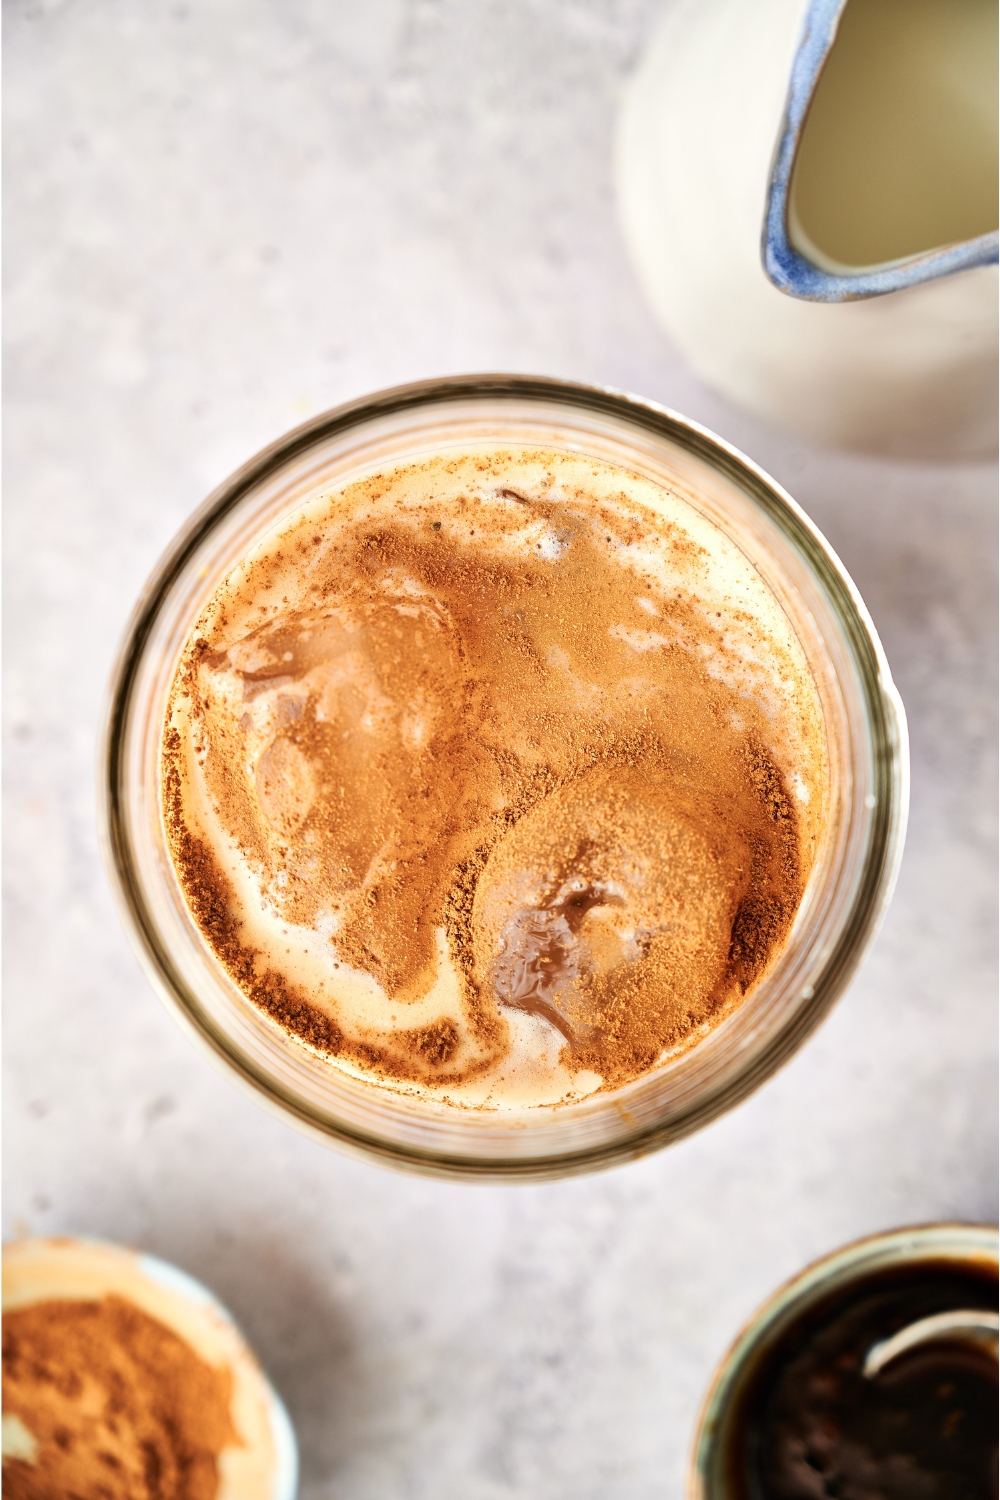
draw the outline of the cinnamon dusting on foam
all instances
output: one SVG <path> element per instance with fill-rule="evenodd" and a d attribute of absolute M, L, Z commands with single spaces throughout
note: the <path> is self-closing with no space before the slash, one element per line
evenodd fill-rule
<path fill-rule="evenodd" d="M 315 497 L 258 545 L 210 600 L 188 642 L 173 686 L 163 741 L 163 810 L 172 856 L 190 910 L 220 962 L 247 996 L 286 1030 L 362 1077 L 458 1103 L 496 1107 L 549 1103 L 623 1085 L 705 1034 L 757 984 L 784 946 L 816 855 L 828 788 L 821 705 L 802 650 L 774 596 L 734 544 L 687 503 L 635 475 L 583 457 L 550 452 L 482 450 L 429 458 Z"/>

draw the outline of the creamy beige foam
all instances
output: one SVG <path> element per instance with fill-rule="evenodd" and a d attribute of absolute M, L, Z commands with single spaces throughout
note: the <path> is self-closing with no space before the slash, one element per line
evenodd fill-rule
<path fill-rule="evenodd" d="M 315 496 L 261 540 L 210 600 L 184 648 L 163 733 L 164 820 L 187 906 L 219 960 L 244 993 L 280 1025 L 341 1068 L 384 1086 L 472 1107 L 509 1108 L 558 1103 L 626 1083 L 702 1037 L 757 985 L 784 947 L 821 840 L 828 789 L 822 710 L 803 650 L 776 598 L 738 547 L 688 502 L 633 474 L 573 453 L 485 449 L 437 455 Z"/>

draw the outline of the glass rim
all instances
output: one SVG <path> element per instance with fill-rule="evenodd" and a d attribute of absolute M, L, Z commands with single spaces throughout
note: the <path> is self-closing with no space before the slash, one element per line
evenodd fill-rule
<path fill-rule="evenodd" d="M 898 873 L 908 804 L 908 759 L 905 717 L 880 641 L 858 591 L 828 542 L 791 497 L 748 457 L 703 426 L 650 400 L 612 389 L 539 376 L 476 374 L 422 380 L 361 397 L 314 417 L 267 445 L 219 485 L 185 522 L 153 570 L 130 616 L 113 668 L 106 703 L 98 757 L 99 831 L 104 859 L 118 906 L 141 964 L 162 1000 L 219 1066 L 274 1112 L 319 1139 L 368 1160 L 375 1157 L 400 1168 L 446 1176 L 519 1181 L 569 1175 L 636 1158 L 694 1131 L 745 1098 L 784 1063 L 826 1015 L 847 984 L 877 930 Z M 616 1140 L 543 1156 L 484 1157 L 395 1142 L 320 1112 L 280 1083 L 193 1006 L 144 896 L 125 815 L 124 743 L 137 675 L 158 615 L 201 543 L 244 497 L 318 444 L 376 420 L 452 403 L 493 400 L 557 404 L 617 421 L 678 447 L 728 480 L 781 531 L 808 568 L 842 628 L 863 696 L 874 778 L 874 798 L 865 854 L 850 906 L 810 994 L 777 1028 L 766 1047 L 744 1070 L 665 1120 L 626 1131 Z"/>
<path fill-rule="evenodd" d="M 741 1382 L 756 1360 L 762 1359 L 788 1326 L 818 1301 L 878 1268 L 938 1259 L 1000 1264 L 1000 1232 L 996 1225 L 974 1221 L 950 1220 L 917 1224 L 868 1234 L 815 1259 L 784 1282 L 746 1319 L 717 1365 L 699 1410 L 689 1459 L 685 1491 L 686 1500 L 726 1500 L 729 1491 L 716 1490 L 711 1468 L 725 1435 L 725 1425 L 741 1392 Z"/>

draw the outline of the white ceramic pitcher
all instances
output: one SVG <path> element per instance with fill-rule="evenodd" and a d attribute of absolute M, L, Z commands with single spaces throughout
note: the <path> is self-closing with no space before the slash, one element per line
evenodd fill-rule
<path fill-rule="evenodd" d="M 996 0 L 676 0 L 624 97 L 615 154 L 622 223 L 637 271 L 655 311 L 677 345 L 707 382 L 760 415 L 824 443 L 899 454 L 956 458 L 986 455 L 995 447 L 997 335 L 997 238 Z"/>

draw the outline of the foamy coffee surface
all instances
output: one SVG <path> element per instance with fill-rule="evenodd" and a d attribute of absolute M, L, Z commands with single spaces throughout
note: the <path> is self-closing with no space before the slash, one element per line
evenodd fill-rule
<path fill-rule="evenodd" d="M 826 746 L 819 697 L 802 648 L 776 598 L 738 547 L 687 501 L 634 474 L 573 453 L 486 449 L 439 454 L 315 496 L 261 540 L 212 597 L 186 644 L 172 690 L 163 739 L 163 815 L 177 875 L 195 921 L 229 976 L 274 1022 L 340 1067 L 380 1085 L 469 1107 L 514 1108 L 563 1102 L 627 1083 L 703 1037 L 758 984 L 785 945 L 822 837 L 827 790 Z"/>

